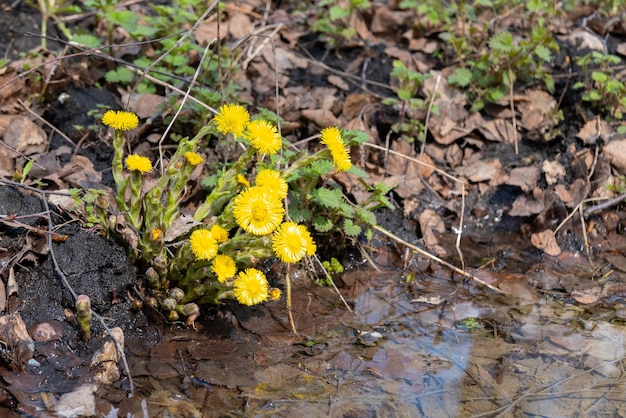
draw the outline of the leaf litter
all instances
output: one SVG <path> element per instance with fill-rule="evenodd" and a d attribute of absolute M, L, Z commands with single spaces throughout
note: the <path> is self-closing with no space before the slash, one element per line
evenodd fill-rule
<path fill-rule="evenodd" d="M 96 302 L 94 309 L 123 331 L 125 350 L 138 393 L 128 399 L 129 380 L 103 328 L 89 344 L 82 344 L 71 315 L 62 309 L 72 305 L 53 272 L 44 237 L 49 233 L 43 218 L 20 219 L 43 211 L 35 195 L 2 186 L 0 230 L 3 283 L 2 368 L 1 408 L 23 414 L 131 416 L 157 415 L 202 416 L 238 413 L 272 416 L 300 414 L 410 416 L 501 416 L 521 414 L 565 415 L 573 413 L 626 415 L 622 379 L 624 323 L 624 269 L 623 208 L 616 203 L 581 219 L 582 203 L 588 208 L 611 196 L 624 181 L 623 138 L 613 125 L 600 118 L 581 119 L 574 92 L 562 86 L 562 98 L 531 85 L 517 84 L 514 92 L 476 112 L 460 90 L 447 84 L 452 67 L 443 69 L 433 54 L 440 40 L 405 23 L 416 17 L 409 11 L 378 3 L 367 20 L 360 15 L 352 22 L 361 40 L 331 51 L 283 8 L 262 19 L 263 4 L 227 4 L 227 40 L 234 41 L 253 33 L 271 36 L 274 44 L 254 35 L 242 43 L 241 68 L 232 78 L 242 87 L 240 98 L 271 109 L 280 107 L 283 134 L 295 143 L 317 129 L 332 125 L 355 127 L 367 132 L 371 143 L 353 151 L 372 184 L 382 181 L 395 187 L 391 195 L 397 210 L 378 213 L 379 223 L 400 238 L 470 270 L 476 281 L 382 234 L 360 246 L 370 264 L 362 263 L 358 253 L 350 254 L 354 269 L 337 278 L 340 291 L 356 312 L 348 312 L 332 289 L 315 285 L 301 272 L 293 293 L 294 319 L 304 340 L 291 335 L 281 302 L 243 309 L 228 305 L 209 309 L 192 329 L 165 321 L 161 313 L 147 307 L 133 312 L 131 303 L 142 295 L 141 282 L 120 246 L 76 225 L 81 216 L 67 209 L 48 213 L 67 241 L 54 243 L 69 279 Z M 57 55 L 13 60 L 0 74 L 0 121 L 2 176 L 8 179 L 24 168 L 28 157 L 37 161 L 25 184 L 41 179 L 60 191 L 75 187 L 110 188 L 110 150 L 99 135 L 83 139 L 68 127 L 95 122 L 57 120 L 52 114 L 83 114 L 112 98 L 84 95 L 73 112 L 68 106 L 99 77 L 80 66 L 62 63 L 56 77 L 46 59 Z M 402 118 L 398 109 L 379 102 L 399 91 L 389 76 L 395 58 L 411 69 L 430 74 L 419 94 L 430 94 L 439 109 L 429 117 L 427 143 L 414 145 L 397 138 L 391 127 Z M 575 27 L 594 10 L 580 6 L 566 19 L 555 21 L 573 59 L 585 48 L 605 51 L 607 44 Z M 41 86 L 16 77 L 25 63 L 58 80 L 40 103 L 28 107 L 67 137 L 47 135 L 54 130 L 24 110 L 24 101 Z M 149 119 L 160 113 L 167 96 L 124 91 L 134 110 Z M 218 32 L 215 19 L 207 19 L 194 29 L 197 42 L 211 42 Z M 333 179 L 358 203 L 364 185 L 342 174 Z M 156 154 L 146 143 L 158 144 L 158 134 L 145 128 L 132 143 L 135 148 Z M 616 42 L 615 51 L 622 54 L 626 43 L 618 25 L 598 26 Z M 284 272 L 275 270 L 271 280 L 283 286 Z M 455 249 L 460 230 L 463 260 Z M 426 111 L 415 111 L 408 116 L 423 120 Z M 277 72 L 280 91 L 276 97 L 273 80 Z M 565 113 L 564 124 L 554 117 L 560 109 Z M 26 22 L 25 5 L 16 12 Z M 106 374 L 106 384 L 92 384 Z M 11 54 L 12 43 L 1 46 Z M 193 189 L 186 203 L 193 205 Z M 68 103 L 61 94 L 71 91 Z"/>

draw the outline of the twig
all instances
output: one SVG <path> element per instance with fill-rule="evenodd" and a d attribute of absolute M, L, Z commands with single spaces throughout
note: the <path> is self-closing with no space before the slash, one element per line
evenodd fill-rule
<path fill-rule="evenodd" d="M 465 277 L 469 278 L 486 287 L 500 294 L 506 294 L 505 292 L 490 284 L 470 273 L 462 269 L 457 267 L 450 263 L 396 236 L 396 235 L 377 225 L 373 225 L 373 230 L 374 229 L 402 244 L 410 248 L 416 252 L 436 262 L 449 268 L 455 272 Z"/>

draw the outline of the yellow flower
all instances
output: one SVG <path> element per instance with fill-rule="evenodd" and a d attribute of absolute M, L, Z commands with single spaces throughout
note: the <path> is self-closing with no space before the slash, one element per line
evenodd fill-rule
<path fill-rule="evenodd" d="M 219 282 L 223 284 L 229 279 L 235 276 L 236 272 L 236 265 L 234 260 L 231 256 L 225 255 L 220 254 L 215 256 L 212 267 L 213 272 L 215 273 Z"/>
<path fill-rule="evenodd" d="M 260 186 L 264 186 L 277 193 L 277 194 L 280 199 L 284 199 L 287 195 L 288 191 L 288 185 L 287 183 L 279 171 L 268 169 L 261 169 L 257 175 L 255 181 L 255 185 Z"/>
<path fill-rule="evenodd" d="M 104 114 L 102 118 L 102 123 L 107 126 L 114 128 L 115 130 L 126 131 L 134 129 L 138 126 L 139 121 L 137 115 L 131 112 L 123 111 L 108 110 Z"/>
<path fill-rule="evenodd" d="M 218 131 L 224 134 L 232 133 L 238 137 L 242 136 L 250 119 L 250 116 L 247 110 L 242 106 L 234 104 L 226 104 L 221 106 L 218 113 L 214 118 Z"/>
<path fill-rule="evenodd" d="M 126 159 L 126 166 L 129 171 L 138 171 L 143 174 L 150 172 L 152 169 L 152 164 L 148 158 L 135 154 L 131 154 Z"/>
<path fill-rule="evenodd" d="M 299 261 L 306 255 L 312 255 L 316 252 L 316 247 L 306 227 L 292 222 L 285 222 L 278 227 L 272 239 L 272 247 L 275 253 L 283 262 L 290 263 L 295 263 Z"/>
<path fill-rule="evenodd" d="M 252 146 L 260 152 L 260 153 L 269 155 L 274 154 L 280 150 L 282 142 L 281 137 L 276 127 L 270 122 L 262 120 L 254 120 L 248 124 L 247 131 L 247 137 L 250 141 Z"/>
<path fill-rule="evenodd" d="M 237 174 L 237 182 L 241 185 L 245 187 L 250 187 L 250 183 L 249 182 L 244 175 L 240 174 Z"/>
<path fill-rule="evenodd" d="M 327 146 L 331 153 L 334 163 L 339 171 L 348 171 L 352 165 L 349 152 L 342 138 L 340 130 L 335 127 L 330 127 L 322 130 L 321 133 L 321 142 Z"/>
<path fill-rule="evenodd" d="M 269 293 L 269 298 L 274 301 L 279 300 L 281 296 L 281 290 L 277 288 L 270 288 Z"/>
<path fill-rule="evenodd" d="M 250 306 L 260 303 L 268 299 L 269 293 L 269 285 L 263 272 L 253 268 L 249 268 L 244 271 L 239 273 L 233 284 L 234 288 L 234 294 L 239 303 Z"/>
<path fill-rule="evenodd" d="M 265 235 L 271 233 L 282 221 L 284 214 L 284 210 L 282 202 L 275 194 L 265 187 L 255 186 L 246 189 L 234 198 L 233 214 L 238 225 L 247 232 L 256 235 Z"/>
<path fill-rule="evenodd" d="M 161 229 L 157 228 L 153 228 L 151 231 L 151 240 L 155 242 L 160 240 L 163 236 L 163 232 Z"/>
<path fill-rule="evenodd" d="M 221 226 L 216 224 L 210 228 L 210 231 L 213 237 L 214 237 L 218 244 L 226 242 L 228 239 L 228 231 Z"/>
<path fill-rule="evenodd" d="M 217 242 L 208 229 L 197 229 L 191 235 L 189 241 L 193 252 L 196 257 L 201 260 L 209 260 L 216 256 L 218 250 L 218 246 Z"/>
<path fill-rule="evenodd" d="M 199 153 L 191 152 L 187 152 L 183 154 L 185 158 L 190 165 L 195 166 L 203 162 L 203 157 L 198 154 Z"/>

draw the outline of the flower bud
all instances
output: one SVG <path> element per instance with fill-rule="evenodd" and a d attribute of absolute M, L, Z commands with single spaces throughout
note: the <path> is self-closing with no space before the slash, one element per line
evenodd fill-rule
<path fill-rule="evenodd" d="M 150 267 L 145 271 L 145 276 L 150 287 L 153 288 L 158 289 L 160 286 L 160 277 L 159 275 L 155 269 L 151 267 Z"/>
<path fill-rule="evenodd" d="M 176 302 L 180 302 L 184 297 L 185 293 L 182 289 L 178 288 L 173 288 L 168 292 L 168 296 L 176 300 Z"/>
<path fill-rule="evenodd" d="M 170 297 L 166 297 L 161 303 L 161 308 L 166 311 L 176 310 L 177 301 L 174 298 Z"/>
<path fill-rule="evenodd" d="M 186 304 L 177 306 L 177 312 L 181 315 L 186 317 L 191 315 L 195 315 L 199 314 L 200 310 L 199 306 L 197 304 L 193 303 L 188 303 Z"/>
<path fill-rule="evenodd" d="M 170 310 L 168 314 L 168 320 L 172 322 L 177 321 L 179 318 L 179 314 L 174 310 Z"/>
<path fill-rule="evenodd" d="M 158 309 L 159 308 L 159 304 L 157 299 L 154 297 L 149 297 L 145 299 L 145 305 L 154 309 Z"/>

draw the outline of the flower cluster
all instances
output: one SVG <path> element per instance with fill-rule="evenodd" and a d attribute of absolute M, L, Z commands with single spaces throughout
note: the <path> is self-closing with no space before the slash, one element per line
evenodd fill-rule
<path fill-rule="evenodd" d="M 150 265 L 146 273 L 149 284 L 164 295 L 159 304 L 173 320 L 181 315 L 192 316 L 197 314 L 196 303 L 217 303 L 229 297 L 247 306 L 281 298 L 281 290 L 271 287 L 264 273 L 258 269 L 258 261 L 272 257 L 286 263 L 296 263 L 315 254 L 317 247 L 306 225 L 293 222 L 286 214 L 286 202 L 291 190 L 290 180 L 298 170 L 304 170 L 317 160 L 331 161 L 338 171 L 348 171 L 351 166 L 350 155 L 339 128 L 330 127 L 321 131 L 321 143 L 327 147 L 313 155 L 303 154 L 289 159 L 283 156 L 283 140 L 276 125 L 264 119 L 252 119 L 246 109 L 236 104 L 222 105 L 210 125 L 201 129 L 194 138 L 181 140 L 174 155 L 164 162 L 160 176 L 150 181 L 145 178 L 155 175 L 151 161 L 144 156 L 130 155 L 125 160 L 126 173 L 122 161 L 124 146 L 122 131 L 138 126 L 137 116 L 129 112 L 106 112 L 101 122 L 115 130 L 113 171 L 118 190 L 116 199 L 120 211 L 138 233 L 137 255 Z M 190 177 L 205 160 L 197 151 L 200 140 L 211 132 L 216 132 L 242 144 L 245 150 L 230 167 L 221 171 L 216 183 L 193 213 L 194 226 L 172 237 L 173 226 L 180 217 L 179 210 Z M 166 252 L 165 241 L 178 243 Z"/>

